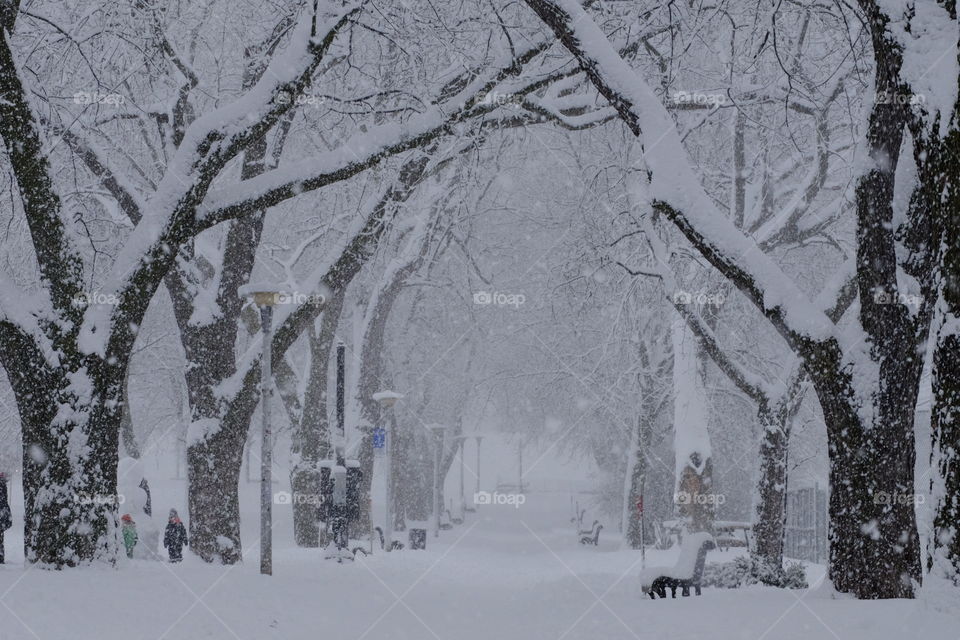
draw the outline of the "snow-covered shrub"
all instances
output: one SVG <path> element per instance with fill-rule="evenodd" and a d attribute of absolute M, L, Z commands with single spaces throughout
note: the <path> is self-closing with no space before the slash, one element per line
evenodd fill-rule
<path fill-rule="evenodd" d="M 800 562 L 788 562 L 783 570 L 783 581 L 782 588 L 805 589 L 809 587 L 806 576 L 804 565 Z"/>
<path fill-rule="evenodd" d="M 762 584 L 782 588 L 800 589 L 808 586 L 803 564 L 798 562 L 789 562 L 783 567 L 776 567 L 759 559 L 741 556 L 731 562 L 723 563 L 710 563 L 705 566 L 702 583 L 705 586 L 724 588 L 737 588 L 754 584 Z"/>
<path fill-rule="evenodd" d="M 744 585 L 746 577 L 750 575 L 750 563 L 747 557 L 739 556 L 733 562 L 717 563 L 706 563 L 702 578 L 702 586 L 725 588 L 737 588 Z"/>

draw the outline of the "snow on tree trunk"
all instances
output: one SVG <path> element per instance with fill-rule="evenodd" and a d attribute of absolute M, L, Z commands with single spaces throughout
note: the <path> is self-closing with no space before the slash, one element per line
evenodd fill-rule
<path fill-rule="evenodd" d="M 260 377 L 259 371 L 250 371 L 243 381 L 242 392 L 233 393 L 231 402 L 225 402 L 217 393 L 217 388 L 237 372 L 233 344 L 236 336 L 240 305 L 240 296 L 228 301 L 228 295 L 221 295 L 223 312 L 212 323 L 190 324 L 190 316 L 181 311 L 176 313 L 188 363 L 185 375 L 192 420 L 188 434 L 187 450 L 190 550 L 206 561 L 230 564 L 240 561 L 242 557 L 239 524 L 239 480 L 244 447 L 250 427 L 250 422 L 259 397 L 256 387 Z M 231 234 L 243 234 L 239 229 L 231 229 Z M 178 305 L 174 299 L 175 312 Z"/>
<path fill-rule="evenodd" d="M 233 564 L 243 559 L 240 534 L 239 495 L 238 490 L 242 460 L 243 445 L 249 424 L 249 416 L 228 419 L 203 419 L 192 422 L 188 435 L 187 463 L 188 467 L 188 495 L 190 546 L 193 552 L 206 561 Z"/>
<path fill-rule="evenodd" d="M 320 475 L 315 463 L 320 460 L 330 458 L 333 451 L 330 438 L 330 428 L 327 407 L 327 391 L 330 363 L 334 351 L 335 335 L 343 305 L 344 293 L 342 289 L 333 294 L 325 307 L 318 335 L 311 328 L 309 336 L 311 363 L 303 405 L 303 411 L 294 440 L 294 454 L 296 462 L 291 470 L 291 484 L 294 494 L 309 495 L 320 495 Z M 293 500 L 294 537 L 297 545 L 303 547 L 316 547 L 321 545 L 318 509 L 314 502 L 309 500 Z"/>
<path fill-rule="evenodd" d="M 396 416 L 396 408 L 391 413 L 391 433 L 393 440 L 389 447 L 389 454 L 391 458 L 391 476 L 390 481 L 393 487 L 392 500 L 393 527 L 394 531 L 404 531 L 406 517 L 405 510 L 406 506 L 403 498 L 400 494 L 403 480 L 403 470 L 402 466 L 405 462 L 405 453 L 408 443 L 405 433 L 399 428 Z"/>
<path fill-rule="evenodd" d="M 715 499 L 712 493 L 712 462 L 711 445 L 708 431 L 707 398 L 699 358 L 696 338 L 683 319 L 677 314 L 672 323 L 674 358 L 673 380 L 674 384 L 674 441 L 676 477 L 675 500 L 680 515 L 688 519 L 691 532 L 712 531 Z"/>
<path fill-rule="evenodd" d="M 936 202 L 942 207 L 943 247 L 938 326 L 936 331 L 933 358 L 932 387 L 933 396 L 931 465 L 937 471 L 931 481 L 935 503 L 933 529 L 928 546 L 928 567 L 949 578 L 956 584 L 960 584 L 960 185 L 955 178 L 946 180 L 945 188 L 932 190 L 934 195 L 946 194 Z M 960 133 L 954 128 L 943 142 L 943 153 L 939 160 L 946 165 L 941 180 L 950 175 L 949 168 L 956 168 L 960 161 Z M 960 114 L 955 111 L 953 118 L 954 127 Z"/>
<path fill-rule="evenodd" d="M 24 317 L 11 317 L 5 307 L 0 315 L 0 357 L 15 392 L 22 423 L 25 555 L 28 561 L 55 567 L 74 566 L 98 559 L 114 562 L 118 548 L 116 490 L 123 381 L 132 344 L 147 303 L 132 296 L 113 309 L 117 324 L 92 328 L 83 326 L 87 307 L 76 304 L 83 291 L 83 262 L 64 223 L 62 203 L 51 178 L 51 169 L 8 39 L 13 30 L 16 12 L 4 11 L 0 25 L 0 125 L 0 130 L 19 188 L 41 278 L 43 307 Z M 148 273 L 139 272 L 130 278 L 135 294 L 152 294 Z"/>
<path fill-rule="evenodd" d="M 400 511 L 405 514 L 406 522 L 426 522 L 432 514 L 434 450 L 434 437 L 418 424 L 401 425 L 402 438 L 397 440 L 403 443 L 403 451 L 400 477 L 401 481 L 397 487 L 401 507 Z"/>
<path fill-rule="evenodd" d="M 364 476 L 361 486 L 361 516 L 358 522 L 358 530 L 365 531 L 371 528 L 370 506 L 374 458 L 373 451 L 372 429 L 382 424 L 381 405 L 371 397 L 384 386 L 392 386 L 384 379 L 383 354 L 386 347 L 384 337 L 390 312 L 394 303 L 401 292 L 406 279 L 415 269 L 419 262 L 415 261 L 389 274 L 387 283 L 372 299 L 365 318 L 366 329 L 363 334 L 359 379 L 356 400 L 360 407 L 360 430 L 362 434 L 359 458 Z"/>
<path fill-rule="evenodd" d="M 431 226 L 439 210 L 435 209 L 429 214 L 423 216 L 410 233 L 410 237 L 403 245 L 399 256 L 390 263 L 367 304 L 367 308 L 363 320 L 362 342 L 360 350 L 360 371 L 354 400 L 359 406 L 360 421 L 357 427 L 362 435 L 359 458 L 363 475 L 360 500 L 361 516 L 358 522 L 358 530 L 365 531 L 371 527 L 370 506 L 374 458 L 372 443 L 372 429 L 381 424 L 381 406 L 372 396 L 386 386 L 392 386 L 384 370 L 385 335 L 390 314 L 394 304 L 402 292 L 406 281 L 420 267 L 429 244 Z M 423 156 L 406 165 L 400 176 L 400 183 L 394 195 L 389 195 L 391 201 L 406 200 L 415 188 L 417 176 L 422 176 L 425 168 L 427 156 Z"/>
<path fill-rule="evenodd" d="M 782 566 L 786 516 L 786 496 L 788 437 L 784 416 L 773 413 L 763 405 L 758 413 L 762 437 L 760 451 L 760 468 L 757 488 L 756 521 L 754 527 L 754 555 L 770 566 L 778 569 Z"/>
<path fill-rule="evenodd" d="M 136 438 L 130 405 L 129 392 L 129 368 L 124 379 L 123 392 L 123 403 L 121 423 L 121 438 L 124 449 L 128 456 L 135 459 L 139 459 L 141 455 L 141 450 Z"/>
<path fill-rule="evenodd" d="M 624 496 L 621 519 L 625 545 L 631 549 L 641 549 L 643 545 L 643 539 L 639 508 L 642 503 L 647 466 L 646 461 L 646 452 L 649 445 L 649 435 L 648 424 L 651 417 L 641 414 L 637 420 L 637 424 L 632 433 L 630 445 L 627 455 L 627 466 L 624 482 Z"/>
<path fill-rule="evenodd" d="M 107 397 L 86 404 L 63 386 L 59 395 L 59 411 L 47 421 L 41 416 L 22 417 L 24 462 L 23 482 L 26 514 L 24 525 L 26 556 L 28 561 L 51 567 L 75 566 L 94 560 L 114 561 L 117 553 L 117 475 L 120 417 L 119 393 L 109 402 Z M 114 391 L 119 392 L 120 380 L 114 380 Z M 39 387 L 34 387 L 30 393 L 36 393 Z"/>
<path fill-rule="evenodd" d="M 933 497 L 935 501 L 933 529 L 928 552 L 928 567 L 960 585 L 960 316 L 955 313 L 947 313 L 937 333 L 934 355 L 933 384 L 934 405 L 932 419 L 932 437 L 933 443 L 931 464 L 937 473 L 932 481 Z M 955 288 L 952 302 L 954 310 L 960 310 Z"/>

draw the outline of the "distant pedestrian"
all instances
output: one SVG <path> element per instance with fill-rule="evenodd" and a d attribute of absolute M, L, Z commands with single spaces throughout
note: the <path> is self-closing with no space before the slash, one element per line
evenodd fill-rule
<path fill-rule="evenodd" d="M 175 509 L 171 509 L 169 515 L 168 523 L 166 527 L 163 543 L 168 552 L 170 562 L 176 563 L 182 561 L 182 547 L 188 545 L 188 542 L 186 530 Z"/>
<path fill-rule="evenodd" d="M 124 514 L 121 519 L 122 523 L 121 529 L 127 557 L 133 559 L 134 549 L 138 541 L 138 536 L 135 522 L 130 514 Z"/>
<path fill-rule="evenodd" d="M 5 473 L 0 472 L 0 564 L 5 563 L 4 542 L 4 532 L 12 526 L 12 519 L 11 512 L 8 501 L 7 486 L 7 481 Z"/>

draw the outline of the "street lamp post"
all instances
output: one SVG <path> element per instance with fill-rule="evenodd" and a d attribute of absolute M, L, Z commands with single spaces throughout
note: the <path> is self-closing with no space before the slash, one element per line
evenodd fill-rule
<path fill-rule="evenodd" d="M 394 487 L 392 465 L 394 429 L 393 430 L 394 415 L 392 409 L 398 399 L 402 399 L 404 395 L 388 390 L 379 392 L 373 394 L 372 399 L 378 402 L 383 408 L 391 410 L 391 419 L 385 422 L 385 441 L 384 445 L 386 486 L 386 522 L 384 528 L 384 547 L 386 551 L 390 551 L 392 547 Z"/>
<path fill-rule="evenodd" d="M 238 293 L 258 306 L 260 311 L 263 342 L 261 357 L 261 400 L 262 422 L 261 461 L 261 504 L 260 573 L 264 575 L 272 575 L 272 435 L 270 420 L 270 398 L 272 394 L 272 308 L 284 299 L 285 290 L 275 285 L 246 285 L 239 288 Z"/>
<path fill-rule="evenodd" d="M 476 435 L 477 446 L 476 457 L 476 492 L 478 495 L 480 491 L 480 461 L 481 441 L 484 436 Z"/>
<path fill-rule="evenodd" d="M 523 494 L 523 457 L 522 453 L 523 449 L 523 444 L 521 440 L 518 444 L 518 493 Z"/>
<path fill-rule="evenodd" d="M 466 436 L 460 436 L 459 441 L 460 449 L 459 453 L 460 463 L 459 483 L 460 505 L 460 515 L 461 519 L 465 520 L 466 512 L 464 474 L 465 467 L 464 460 L 464 448 Z"/>

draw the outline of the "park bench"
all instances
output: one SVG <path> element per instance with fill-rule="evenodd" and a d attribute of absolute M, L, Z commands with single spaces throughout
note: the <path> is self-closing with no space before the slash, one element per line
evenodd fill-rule
<path fill-rule="evenodd" d="M 690 586 L 694 587 L 697 596 L 701 595 L 701 582 L 707 551 L 717 548 L 712 535 L 706 532 L 691 533 L 684 537 L 677 563 L 672 567 L 651 567 L 641 572 L 640 577 L 642 590 L 654 599 L 658 596 L 666 599 L 666 588 L 671 589 L 671 597 L 676 598 L 676 589 L 680 586 L 685 597 L 690 595 Z"/>
<path fill-rule="evenodd" d="M 587 510 L 580 508 L 578 503 L 573 503 L 574 509 L 574 517 L 571 518 L 571 523 L 576 524 L 577 536 L 580 544 L 598 546 L 599 535 L 600 531 L 603 527 L 598 520 L 594 520 L 590 528 L 586 530 L 583 521 Z"/>
<path fill-rule="evenodd" d="M 591 530 L 587 530 L 579 531 L 580 539 L 580 544 L 597 546 L 600 532 L 603 527 L 599 522 L 595 520 Z"/>
<path fill-rule="evenodd" d="M 729 521 L 715 520 L 712 525 L 714 540 L 719 550 L 728 550 L 734 547 L 739 547 L 750 550 L 752 546 L 752 523 L 742 521 Z M 661 523 L 654 523 L 655 532 L 657 539 L 656 548 L 664 550 L 672 547 L 675 541 L 682 545 L 683 536 L 689 524 L 686 520 L 666 520 Z"/>
<path fill-rule="evenodd" d="M 716 543 L 719 550 L 728 550 L 732 547 L 742 547 L 749 550 L 751 545 L 752 524 L 748 522 L 728 521 L 722 521 L 718 520 L 713 523 L 713 529 Z"/>

